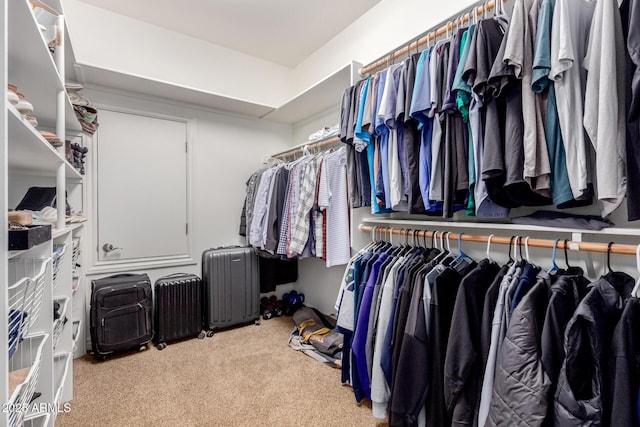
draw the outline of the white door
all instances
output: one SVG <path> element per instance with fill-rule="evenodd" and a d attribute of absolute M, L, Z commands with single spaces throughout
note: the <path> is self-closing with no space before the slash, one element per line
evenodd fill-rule
<path fill-rule="evenodd" d="M 186 152 L 187 132 L 186 123 L 165 119 L 125 113 L 101 110 L 97 135 L 97 239 L 98 261 L 106 261 L 148 259 L 184 256 L 188 253 L 187 226 L 187 156 Z"/>

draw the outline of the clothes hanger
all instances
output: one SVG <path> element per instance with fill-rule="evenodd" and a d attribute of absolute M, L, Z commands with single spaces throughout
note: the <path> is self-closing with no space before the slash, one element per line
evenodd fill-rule
<path fill-rule="evenodd" d="M 608 273 L 612 275 L 613 271 L 611 267 L 610 262 L 611 248 L 614 243 L 615 242 L 609 242 L 607 248 L 607 265 Z"/>
<path fill-rule="evenodd" d="M 491 242 L 492 238 L 496 235 L 492 234 L 490 234 L 488 237 L 486 252 L 486 257 L 489 261 L 490 263 L 494 263 L 494 261 L 492 258 L 490 254 Z"/>
<path fill-rule="evenodd" d="M 631 293 L 631 296 L 636 298 L 640 297 L 639 293 L 640 291 L 640 244 L 639 244 L 636 249 L 636 265 L 637 271 L 639 274 L 638 278 L 634 287 Z"/>
<path fill-rule="evenodd" d="M 530 258 L 528 242 L 530 238 L 530 236 L 527 236 L 525 239 L 524 243 L 525 249 L 525 258 L 528 263 L 530 262 Z"/>
<path fill-rule="evenodd" d="M 507 264 L 510 265 L 514 263 L 515 261 L 515 260 L 512 256 L 511 249 L 512 251 L 512 246 L 516 237 L 517 236 L 511 236 L 508 249 L 508 256 L 509 258 Z"/>
<path fill-rule="evenodd" d="M 557 245 L 560 240 L 561 239 L 555 239 L 553 248 L 552 257 L 552 267 L 546 272 L 549 274 L 553 274 L 559 270 L 559 268 L 557 265 L 556 261 L 556 257 Z"/>
<path fill-rule="evenodd" d="M 581 276 L 584 275 L 583 269 L 581 267 L 577 266 L 572 266 L 569 264 L 568 257 L 568 244 L 569 240 L 565 238 L 564 243 L 564 249 L 565 263 L 567 267 L 566 271 L 567 271 L 568 274 L 573 275 L 577 275 Z"/>
<path fill-rule="evenodd" d="M 523 255 L 523 242 L 522 244 L 523 237 L 519 236 L 518 239 L 518 246 L 520 258 L 520 261 L 525 261 L 525 259 Z"/>
<path fill-rule="evenodd" d="M 448 266 L 455 267 L 462 265 L 462 262 L 471 262 L 471 259 L 462 249 L 461 243 L 462 237 L 465 233 L 462 232 L 458 234 L 458 255 Z"/>

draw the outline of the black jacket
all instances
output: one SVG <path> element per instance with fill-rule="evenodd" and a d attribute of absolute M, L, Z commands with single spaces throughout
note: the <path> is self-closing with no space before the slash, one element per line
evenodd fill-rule
<path fill-rule="evenodd" d="M 609 388 L 605 382 L 610 380 L 605 373 L 607 364 L 608 349 L 611 343 L 614 329 L 621 315 L 625 304 L 634 286 L 634 279 L 625 273 L 618 272 L 608 274 L 590 285 L 588 293 L 578 306 L 566 329 L 564 346 L 566 351 L 566 356 L 560 371 L 554 405 L 554 424 L 565 427 L 591 425 L 600 425 L 607 416 L 603 414 L 604 402 L 608 401 L 606 393 Z"/>
<path fill-rule="evenodd" d="M 608 378 L 612 379 L 609 389 L 606 395 L 610 398 L 610 402 L 605 402 L 605 425 L 620 427 L 638 427 L 639 423 L 637 411 L 638 393 L 640 382 L 640 299 L 631 298 L 627 303 L 619 322 L 615 329 L 609 355 Z M 611 409 L 607 410 L 610 403 Z"/>
<path fill-rule="evenodd" d="M 444 395 L 448 416 L 452 421 L 452 426 L 469 426 L 473 420 L 475 408 L 479 399 L 479 383 L 482 377 L 481 370 L 482 361 L 480 341 L 483 303 L 487 291 L 498 274 L 500 266 L 486 259 L 478 264 L 477 268 L 467 275 L 462 281 L 459 288 L 455 303 L 445 362 Z"/>

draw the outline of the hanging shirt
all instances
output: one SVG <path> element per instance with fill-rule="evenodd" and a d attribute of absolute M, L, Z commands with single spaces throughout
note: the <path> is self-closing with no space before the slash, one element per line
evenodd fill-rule
<path fill-rule="evenodd" d="M 316 186 L 320 156 L 315 156 L 312 160 L 307 163 L 303 173 L 298 206 L 296 213 L 296 219 L 291 239 L 290 240 L 289 252 L 293 256 L 302 254 L 309 238 L 310 224 L 310 213 L 313 207 L 315 201 L 316 191 Z"/>
<path fill-rule="evenodd" d="M 504 158 L 505 154 L 501 136 L 504 132 L 506 118 L 503 103 L 499 104 L 492 96 L 492 90 L 489 84 L 489 79 L 493 65 L 496 61 L 503 37 L 503 25 L 495 19 L 486 19 L 479 22 L 474 36 L 476 40 L 471 49 L 462 77 L 470 83 L 474 91 L 482 101 L 483 115 L 482 168 L 478 172 L 485 184 L 490 198 L 494 203 L 507 208 L 518 206 L 508 198 L 504 188 L 506 169 Z"/>
<path fill-rule="evenodd" d="M 346 149 L 342 147 L 336 151 L 325 155 L 322 168 L 318 192 L 318 204 L 321 209 L 326 211 L 326 261 L 327 267 L 345 264 L 351 259 L 348 198 L 346 180 Z"/>
<path fill-rule="evenodd" d="M 506 40 L 506 46 L 503 61 L 508 65 L 513 68 L 515 77 L 521 80 L 522 90 L 523 137 L 523 177 L 535 192 L 545 197 L 550 197 L 550 166 L 545 135 L 543 116 L 543 100 L 530 90 L 532 78 L 532 69 L 534 52 L 533 48 L 536 34 L 536 30 L 538 9 L 533 7 L 534 0 L 517 0 L 514 4 L 513 11 Z"/>
<path fill-rule="evenodd" d="M 398 136 L 395 119 L 395 112 L 398 82 L 399 75 L 401 70 L 402 64 L 395 64 L 388 69 L 380 107 L 378 111 L 378 117 L 387 128 L 383 133 L 387 133 L 387 159 L 389 174 L 389 186 L 387 195 L 387 188 L 385 185 L 385 196 L 389 197 L 390 204 L 386 206 L 395 210 L 407 210 L 406 201 L 404 197 L 404 186 L 403 177 L 398 146 Z"/>
<path fill-rule="evenodd" d="M 418 185 L 424 209 L 428 212 L 438 211 L 438 207 L 430 199 L 431 159 L 431 151 L 433 124 L 431 93 L 431 84 L 430 71 L 431 55 L 435 49 L 427 49 L 421 53 L 416 68 L 415 83 L 411 102 L 410 111 L 411 117 L 417 121 L 420 132 L 420 144 L 418 152 Z"/>
<path fill-rule="evenodd" d="M 432 53 L 430 61 L 435 64 L 433 70 L 433 76 L 431 76 L 431 87 L 432 109 L 434 116 L 434 125 L 432 137 L 431 158 L 430 199 L 437 201 L 444 202 L 445 146 L 444 138 L 445 134 L 444 114 L 442 111 L 443 99 L 445 92 L 447 67 L 450 49 L 450 40 L 445 40 L 436 45 L 435 52 Z"/>
<path fill-rule="evenodd" d="M 415 90 L 415 85 L 419 79 L 417 78 L 419 58 L 423 55 L 416 53 L 409 58 L 406 62 L 405 83 L 399 87 L 399 96 L 404 98 L 404 107 L 398 109 L 397 113 L 401 113 L 403 122 L 403 136 L 406 153 L 408 176 L 407 175 L 409 213 L 414 214 L 421 214 L 425 213 L 425 208 L 420 186 L 421 172 L 420 150 L 421 148 L 421 131 L 418 129 L 421 124 L 411 116 L 411 109 L 413 101 L 412 96 Z M 424 68 L 424 60 L 422 66 Z"/>
<path fill-rule="evenodd" d="M 489 37 L 492 33 L 487 26 L 492 26 L 491 22 L 484 25 L 482 20 L 473 32 L 473 36 L 470 42 L 468 56 L 461 74 L 462 81 L 461 88 L 465 82 L 472 90 L 469 111 L 470 138 L 474 153 L 473 159 L 476 178 L 474 190 L 474 198 L 476 210 L 476 216 L 480 218 L 502 218 L 508 216 L 509 210 L 494 203 L 489 197 L 489 193 L 485 181 L 482 177 L 484 145 L 484 134 L 483 117 L 485 112 L 483 98 L 490 69 L 486 69 L 487 61 L 486 55 L 492 55 L 489 47 L 498 42 L 493 36 Z M 458 93 L 464 93 L 464 89 Z"/>
<path fill-rule="evenodd" d="M 584 126 L 596 153 L 596 166 L 597 196 L 602 204 L 601 215 L 605 218 L 621 204 L 626 191 L 625 102 L 624 83 L 625 73 L 624 64 L 625 58 L 624 43 L 617 0 L 597 0 L 584 64 L 588 73 L 585 94 Z"/>
<path fill-rule="evenodd" d="M 275 168 L 269 168 L 263 172 L 256 193 L 253 215 L 249 237 L 249 241 L 252 246 L 259 247 L 262 242 L 262 234 L 264 218 L 267 212 L 267 199 L 269 195 L 269 191 L 271 184 L 272 177 L 275 172 Z"/>
<path fill-rule="evenodd" d="M 621 7 L 623 35 L 627 45 L 626 68 L 626 83 L 625 87 L 626 99 L 627 129 L 627 178 L 628 182 L 627 189 L 627 201 L 628 221 L 634 221 L 640 218 L 640 193 L 634 190 L 640 187 L 640 29 L 637 24 L 640 20 L 640 0 L 623 0 Z"/>
<path fill-rule="evenodd" d="M 514 205 L 537 206 L 552 204 L 550 199 L 535 192 L 525 179 L 524 168 L 525 158 L 523 104 L 523 82 L 516 76 L 517 68 L 510 66 L 506 61 L 498 59 L 508 57 L 510 46 L 510 32 L 503 39 L 490 75 L 489 82 L 497 103 L 498 120 L 504 119 L 504 123 L 499 126 L 492 125 L 485 128 L 485 143 L 494 139 L 496 145 L 501 143 L 504 156 L 504 190 L 508 198 Z M 504 126 L 504 130 L 499 133 L 495 132 Z M 529 92 L 529 84 L 525 87 Z"/>
<path fill-rule="evenodd" d="M 589 32 L 596 2 L 587 2 L 580 0 L 557 0 L 553 17 L 551 44 L 551 66 L 550 77 L 554 82 L 556 93 L 558 114 L 564 147 L 566 154 L 568 174 L 574 198 L 590 197 L 588 185 L 590 181 L 589 171 L 590 153 L 591 149 L 586 144 L 583 124 L 584 110 L 584 93 L 586 81 L 586 70 L 581 66 L 586 55 Z"/>
<path fill-rule="evenodd" d="M 559 121 L 554 83 L 549 78 L 551 67 L 551 42 L 552 22 L 556 0 L 541 0 L 538 16 L 538 20 L 532 76 L 532 90 L 537 94 L 546 99 L 547 105 L 544 116 L 545 124 L 545 134 L 551 170 L 551 192 L 553 203 L 560 209 L 583 206 L 591 204 L 591 198 L 587 197 L 578 200 L 574 199 L 568 175 L 565 151 Z"/>
<path fill-rule="evenodd" d="M 388 209 L 392 208 L 390 193 L 389 158 L 389 131 L 382 118 L 378 113 L 374 118 L 375 128 L 375 133 L 378 137 L 379 165 L 380 174 L 382 179 L 378 179 L 376 190 L 379 200 L 384 202 L 384 207 Z M 379 112 L 382 104 L 384 89 L 386 84 L 387 74 L 387 70 L 384 70 L 380 75 L 378 82 L 376 100 L 376 107 L 375 111 Z"/>

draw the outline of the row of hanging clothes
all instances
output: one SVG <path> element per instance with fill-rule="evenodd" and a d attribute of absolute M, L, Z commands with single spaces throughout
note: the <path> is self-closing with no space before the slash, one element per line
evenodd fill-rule
<path fill-rule="evenodd" d="M 483 218 L 505 218 L 514 207 L 555 205 L 559 209 L 599 204 L 603 218 L 618 208 L 627 194 L 629 220 L 640 219 L 640 194 L 631 190 L 640 186 L 640 29 L 640 0 L 624 0 L 619 10 L 617 0 L 515 0 L 510 18 L 498 6 L 496 16 L 479 19 L 476 9 L 469 26 L 447 25 L 446 37 L 418 52 L 375 73 L 345 90 L 341 105 L 340 138 L 348 147 L 351 202 L 354 207 L 370 206 L 374 215 L 396 211 L 450 217 L 457 211 Z"/>
<path fill-rule="evenodd" d="M 594 281 L 586 277 L 580 267 L 570 266 L 564 241 L 566 268 L 560 268 L 556 262 L 557 239 L 548 263 L 537 265 L 529 259 L 528 238 L 512 237 L 509 246 L 509 261 L 501 266 L 493 260 L 490 252 L 492 236 L 487 239 L 486 259 L 476 260 L 465 254 L 459 234 L 457 251 L 443 241 L 448 232 L 434 232 L 430 245 L 414 231 L 405 231 L 414 244 L 389 243 L 376 239 L 374 230 L 371 243 L 349 260 L 336 303 L 338 330 L 344 334 L 342 381 L 351 385 L 357 402 L 370 399 L 375 419 L 388 418 L 390 426 L 638 426 L 640 422 L 640 305 L 638 286 L 629 274 L 612 270 L 607 254 L 608 271 Z M 640 249 L 636 253 L 640 273 Z"/>
<path fill-rule="evenodd" d="M 273 158 L 267 166 L 253 173 L 247 182 L 240 234 L 246 236 L 249 244 L 258 250 L 261 255 L 285 259 L 298 258 L 322 258 L 328 267 L 346 264 L 351 256 L 349 218 L 349 209 L 346 174 L 346 147 L 341 147 L 313 153 L 305 147 L 301 157 L 288 162 Z"/>

